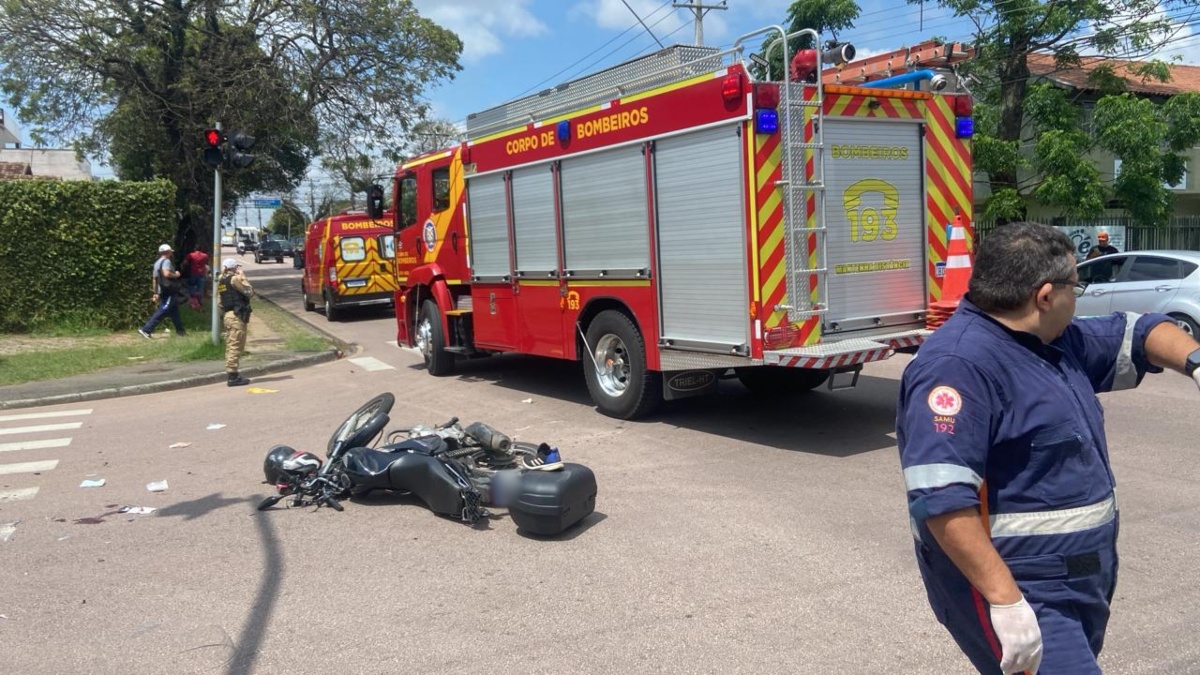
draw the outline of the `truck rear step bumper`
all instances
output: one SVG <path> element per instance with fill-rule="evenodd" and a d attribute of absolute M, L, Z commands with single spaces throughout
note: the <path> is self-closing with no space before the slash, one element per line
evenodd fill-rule
<path fill-rule="evenodd" d="M 763 364 L 787 367 L 818 369 L 834 369 L 887 359 L 898 349 L 916 346 L 922 343 L 933 331 L 918 329 L 887 335 L 876 335 L 869 338 L 854 338 L 837 341 L 829 341 L 816 345 L 806 347 L 767 351 L 763 353 Z"/>

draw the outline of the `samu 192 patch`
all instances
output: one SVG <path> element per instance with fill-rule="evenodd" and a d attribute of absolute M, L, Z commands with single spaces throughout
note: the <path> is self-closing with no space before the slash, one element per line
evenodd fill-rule
<path fill-rule="evenodd" d="M 953 387 L 941 385 L 932 389 L 927 399 L 929 407 L 936 416 L 949 417 L 956 415 L 962 409 L 962 399 L 959 393 Z"/>

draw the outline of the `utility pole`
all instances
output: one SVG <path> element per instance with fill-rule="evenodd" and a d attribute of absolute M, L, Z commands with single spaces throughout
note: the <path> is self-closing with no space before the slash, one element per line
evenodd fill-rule
<path fill-rule="evenodd" d="M 690 9 L 694 15 L 695 36 L 694 41 L 695 46 L 703 46 L 703 27 L 702 23 L 704 14 L 713 9 L 727 10 L 727 0 L 721 0 L 720 4 L 702 4 L 701 0 L 691 0 L 686 3 L 676 2 L 672 4 L 673 8 L 680 9 L 678 8 Z"/>
<path fill-rule="evenodd" d="M 219 345 L 220 341 L 218 331 L 218 314 L 219 296 L 217 288 L 218 270 L 221 266 L 220 253 L 220 230 L 222 210 L 222 179 L 219 164 L 214 170 L 214 184 L 213 245 L 211 258 L 212 264 L 211 329 L 211 337 L 213 345 Z M 221 125 L 218 121 L 215 125 L 215 130 L 220 131 Z"/>

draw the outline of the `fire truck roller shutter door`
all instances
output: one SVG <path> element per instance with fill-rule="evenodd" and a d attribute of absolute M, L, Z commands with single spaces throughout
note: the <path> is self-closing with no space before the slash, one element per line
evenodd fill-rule
<path fill-rule="evenodd" d="M 743 145 L 734 124 L 666 139 L 655 144 L 656 205 L 659 236 L 660 280 L 664 338 L 729 346 L 747 345 L 749 341 L 747 256 L 744 238 Z"/>
<path fill-rule="evenodd" d="M 611 273 L 618 270 L 631 271 L 649 268 L 648 216 L 645 161 L 640 144 L 562 160 L 561 175 L 565 248 L 565 267 L 579 276 L 585 277 L 607 269 L 609 278 L 624 276 L 631 279 L 633 274 L 620 275 Z"/>
<path fill-rule="evenodd" d="M 549 163 L 515 170 L 511 178 L 516 248 L 516 270 L 525 278 L 544 278 L 558 269 L 557 241 L 555 220 L 553 175 Z"/>
<path fill-rule="evenodd" d="M 470 178 L 468 183 L 469 235 L 471 246 L 472 275 L 482 278 L 502 278 L 510 275 L 509 243 L 506 210 L 506 185 L 501 174 L 491 174 L 485 176 Z"/>
<path fill-rule="evenodd" d="M 919 123 L 909 120 L 876 118 L 868 120 L 825 120 L 824 142 L 829 151 L 825 159 L 828 272 L 826 276 L 829 311 L 824 320 L 827 330 L 835 323 L 843 332 L 879 328 L 889 329 L 918 321 L 915 317 L 925 310 L 926 297 L 924 163 Z"/>

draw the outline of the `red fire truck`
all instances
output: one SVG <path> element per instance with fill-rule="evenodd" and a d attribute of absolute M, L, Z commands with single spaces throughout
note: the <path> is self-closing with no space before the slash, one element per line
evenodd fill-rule
<path fill-rule="evenodd" d="M 650 413 L 660 401 L 707 392 L 732 371 L 750 389 L 769 390 L 854 387 L 862 365 L 924 341 L 927 305 L 941 297 L 938 282 L 946 258 L 947 226 L 957 214 L 971 220 L 970 98 L 878 83 L 872 88 L 824 84 L 817 63 L 839 57 L 807 50 L 796 53 L 787 81 L 757 80 L 742 61 L 741 42 L 730 50 L 679 45 L 469 116 L 466 143 L 403 163 L 395 178 L 398 343 L 419 348 L 431 375 L 450 374 L 457 358 L 511 352 L 582 361 L 590 394 L 601 413 L 628 420 Z M 853 52 L 845 45 L 832 51 L 843 57 Z"/>

